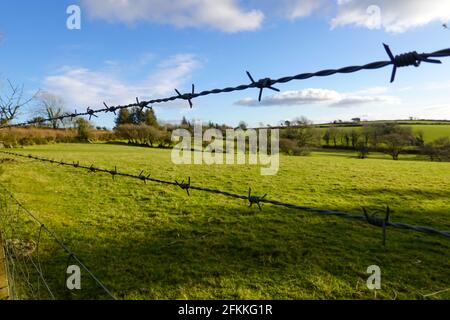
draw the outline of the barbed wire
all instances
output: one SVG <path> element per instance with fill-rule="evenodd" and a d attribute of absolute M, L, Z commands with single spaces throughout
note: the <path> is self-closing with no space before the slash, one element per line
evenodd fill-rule
<path fill-rule="evenodd" d="M 32 155 L 26 155 L 18 153 L 5 151 L 0 151 L 1 153 L 43 162 L 85 170 L 92 173 L 103 173 L 111 175 L 113 179 L 118 176 L 130 178 L 142 181 L 145 183 L 150 182 L 173 186 L 177 187 L 187 192 L 190 197 L 190 190 L 194 190 L 226 196 L 226 197 L 248 201 L 250 207 L 255 205 L 262 211 L 261 204 L 270 204 L 276 206 L 299 210 L 311 213 L 327 216 L 334 216 L 347 219 L 363 221 L 369 223 L 370 225 L 382 228 L 383 232 L 383 245 L 386 241 L 386 231 L 388 227 L 407 230 L 450 238 L 450 231 L 443 231 L 427 226 L 419 226 L 398 222 L 390 222 L 391 209 L 387 206 L 385 210 L 376 210 L 369 213 L 363 208 L 363 214 L 357 214 L 332 210 L 315 208 L 288 203 L 280 201 L 267 199 L 267 194 L 263 196 L 256 196 L 252 195 L 252 189 L 249 189 L 248 195 L 242 195 L 217 189 L 202 187 L 193 185 L 190 176 L 187 182 L 170 181 L 153 178 L 149 175 L 144 175 L 144 171 L 141 171 L 139 175 L 119 172 L 116 167 L 112 170 L 98 168 L 93 165 L 89 166 L 81 165 L 80 162 L 71 162 L 57 161 Z M 384 213 L 385 217 L 379 217 Z"/>
<path fill-rule="evenodd" d="M 79 117 L 86 116 L 90 119 L 100 113 L 115 113 L 122 109 L 137 107 L 143 110 L 146 108 L 152 108 L 151 105 L 165 103 L 177 100 L 186 100 L 189 104 L 190 108 L 194 108 L 192 100 L 201 97 L 216 94 L 227 93 L 252 89 L 259 89 L 258 101 L 262 101 L 262 96 L 264 89 L 268 89 L 279 92 L 280 90 L 274 87 L 274 85 L 287 83 L 296 80 L 304 80 L 315 77 L 321 77 L 330 76 L 336 74 L 345 74 L 357 72 L 363 70 L 369 70 L 380 69 L 389 66 L 393 66 L 391 77 L 391 82 L 394 82 L 398 68 L 410 66 L 420 67 L 421 62 L 437 64 L 441 64 L 442 62 L 433 58 L 446 57 L 450 56 L 450 48 L 437 51 L 430 53 L 424 53 L 420 54 L 415 51 L 398 55 L 394 55 L 388 45 L 384 44 L 383 45 L 390 60 L 374 62 L 358 66 L 350 66 L 337 69 L 329 69 L 323 70 L 313 73 L 303 73 L 276 79 L 266 78 L 256 81 L 249 71 L 245 72 L 252 83 L 237 86 L 203 91 L 198 93 L 195 92 L 195 85 L 192 85 L 192 92 L 182 94 L 178 89 L 175 89 L 176 95 L 170 97 L 143 101 L 136 98 L 136 103 L 126 105 L 110 106 L 104 101 L 103 104 L 105 108 L 94 110 L 88 107 L 85 112 L 79 113 L 75 110 L 75 113 L 69 113 L 56 117 L 50 117 L 46 119 L 37 119 L 15 124 L 8 124 L 0 126 L 0 129 L 5 128 L 21 127 L 36 124 L 67 119 L 73 119 Z"/>
<path fill-rule="evenodd" d="M 51 229 L 50 229 L 18 200 L 11 191 L 7 189 L 4 185 L 0 183 L 0 187 L 7 193 L 9 198 L 25 213 L 26 213 L 31 220 L 39 226 L 39 233 L 36 248 L 39 257 L 39 244 L 40 246 L 42 232 L 45 232 L 66 254 L 78 264 L 78 266 L 85 270 L 92 280 L 110 297 L 116 301 L 116 297 L 111 292 L 98 278 L 81 260 L 78 256 L 65 245 Z M 36 262 L 28 257 L 33 267 L 37 272 L 40 280 L 42 280 L 45 287 L 54 300 L 55 296 L 44 277 L 39 259 Z M 25 277 L 26 284 L 33 290 L 35 289 L 29 280 L 29 272 L 27 277 L 22 269 L 21 272 L 23 277 Z M 16 266 L 13 260 L 11 262 L 15 268 Z M 14 252 L 8 252 L 10 256 Z M 26 262 L 24 265 L 27 266 Z"/>

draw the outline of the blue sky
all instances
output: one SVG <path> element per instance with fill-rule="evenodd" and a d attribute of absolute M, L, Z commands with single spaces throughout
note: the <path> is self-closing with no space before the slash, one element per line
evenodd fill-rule
<path fill-rule="evenodd" d="M 241 1 L 227 0 L 176 0 L 172 1 L 152 0 L 10 1 L 0 1 L 0 82 L 9 79 L 24 86 L 29 94 L 41 89 L 63 97 L 68 110 L 84 111 L 86 107 L 99 108 L 105 100 L 110 105 L 132 103 L 137 95 L 141 100 L 174 95 L 174 87 L 185 93 L 193 82 L 199 90 L 249 83 L 245 71 L 249 69 L 255 78 L 278 77 L 387 59 L 382 43 L 388 43 L 396 54 L 410 51 L 429 52 L 450 47 L 450 30 L 443 27 L 443 23 L 450 21 L 450 3 L 445 0 L 434 1 L 432 8 L 427 0 L 370 1 L 278 0 Z M 424 64 L 419 68 L 404 68 L 398 71 L 396 83 L 389 84 L 391 68 L 294 82 L 278 86 L 283 92 L 274 96 L 274 92 L 266 91 L 263 104 L 256 104 L 257 90 L 209 96 L 195 100 L 192 111 L 184 101 L 155 106 L 158 118 L 175 122 L 183 117 L 236 125 L 241 119 L 253 126 L 261 124 L 276 124 L 280 121 L 305 116 L 316 122 L 321 122 L 358 117 L 366 119 L 393 119 L 413 117 L 435 119 L 450 119 L 450 59 L 443 59 L 443 65 Z M 73 3 L 81 7 L 81 30 L 67 30 L 67 7 Z M 94 120 L 99 125 L 113 127 L 113 117 L 109 115 Z"/>

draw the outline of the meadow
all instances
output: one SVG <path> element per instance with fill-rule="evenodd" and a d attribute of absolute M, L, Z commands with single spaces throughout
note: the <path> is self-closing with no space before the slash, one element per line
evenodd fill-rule
<path fill-rule="evenodd" d="M 411 127 L 414 134 L 418 135 L 420 132 L 423 136 L 425 143 L 428 143 L 436 140 L 442 137 L 450 137 L 450 124 L 444 123 L 437 124 L 432 122 L 428 123 L 427 121 L 411 121 L 410 123 L 407 121 L 399 122 L 400 126 L 405 127 Z M 358 127 L 344 126 L 339 126 L 337 127 L 347 132 L 349 132 L 355 129 L 358 129 Z M 324 134 L 327 128 L 325 127 L 320 128 Z M 373 124 L 378 123 L 375 121 L 373 122 L 367 122 Z M 390 123 L 385 121 L 382 123 Z M 339 146 L 341 143 L 339 140 Z"/>
<path fill-rule="evenodd" d="M 77 254 L 119 299 L 421 299 L 426 295 L 450 288 L 450 239 L 408 231 L 388 229 L 386 248 L 381 245 L 381 229 L 362 222 L 315 215 L 310 213 L 265 205 L 261 211 L 242 200 L 235 200 L 216 195 L 191 191 L 190 197 L 179 188 L 121 178 L 112 179 L 107 174 L 93 173 L 18 158 L 1 164 L 0 182 L 9 189 Z M 392 220 L 450 230 L 450 163 L 427 162 L 410 155 L 403 161 L 393 161 L 382 155 L 363 160 L 357 159 L 353 153 L 339 152 L 316 152 L 308 157 L 281 156 L 279 173 L 275 176 L 261 177 L 259 166 L 189 165 L 175 166 L 170 159 L 170 150 L 164 150 L 102 144 L 60 144 L 13 149 L 16 152 L 106 168 L 136 174 L 143 170 L 154 178 L 182 181 L 191 176 L 194 185 L 220 189 L 245 195 L 250 187 L 255 195 L 268 194 L 268 198 L 312 207 L 361 213 L 363 206 L 371 209 L 382 208 L 388 205 L 392 208 Z M 68 294 L 60 288 L 67 257 L 46 241 L 42 247 L 40 260 L 50 281 L 62 296 Z M 380 265 L 382 272 L 382 289 L 376 292 L 366 289 L 367 269 L 371 265 Z M 90 299 L 107 297 L 91 286 L 84 286 L 82 290 L 70 297 Z M 450 299 L 450 291 L 428 296 L 432 299 Z M 1 154 L 0 158 L 12 158 Z"/>

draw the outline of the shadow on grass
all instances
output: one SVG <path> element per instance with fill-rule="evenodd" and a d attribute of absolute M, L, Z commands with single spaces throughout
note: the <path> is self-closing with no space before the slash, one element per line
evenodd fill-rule
<path fill-rule="evenodd" d="M 450 191 L 446 190 L 439 191 L 435 191 L 425 190 L 417 188 L 394 188 L 388 187 L 384 188 L 378 187 L 380 188 L 350 188 L 351 193 L 360 195 L 369 196 L 385 195 L 400 196 L 409 196 L 416 197 L 427 198 L 427 200 L 432 200 L 442 198 L 450 199 Z M 344 191 L 340 190 L 339 191 L 335 191 L 335 193 L 341 193 Z"/>
<path fill-rule="evenodd" d="M 79 246 L 76 251 L 119 298 L 134 299 L 293 299 L 315 298 L 324 299 L 370 297 L 370 292 L 355 291 L 355 284 L 366 279 L 365 269 L 374 262 L 383 264 L 401 279 L 408 280 L 418 287 L 435 285 L 449 279 L 449 263 L 442 260 L 449 248 L 448 242 L 432 236 L 426 236 L 405 231 L 388 231 L 388 249 L 381 246 L 381 232 L 378 228 L 359 222 L 330 217 L 319 217 L 286 209 L 268 209 L 261 213 L 249 209 L 235 210 L 219 207 L 207 208 L 210 217 L 190 215 L 183 216 L 173 215 L 170 223 L 157 223 L 143 227 L 130 226 L 99 234 L 93 230 L 81 229 L 73 233 L 76 238 L 71 240 L 85 246 Z M 433 262 L 431 269 L 421 270 L 426 274 L 433 273 L 434 280 L 424 280 L 410 264 L 411 256 L 420 256 L 423 261 Z M 80 293 L 80 297 L 89 298 L 93 293 L 88 289 Z M 55 266 L 52 255 L 48 255 L 48 260 L 41 263 Z"/>

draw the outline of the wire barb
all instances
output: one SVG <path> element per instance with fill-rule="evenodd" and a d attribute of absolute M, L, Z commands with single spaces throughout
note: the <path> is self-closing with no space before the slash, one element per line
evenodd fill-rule
<path fill-rule="evenodd" d="M 182 100 L 187 100 L 190 106 L 190 109 L 194 108 L 193 107 L 192 99 L 195 97 L 195 86 L 196 85 L 192 84 L 192 91 L 191 93 L 181 94 L 179 90 L 177 89 L 175 89 L 175 92 L 178 94 L 179 98 L 184 99 Z"/>
<path fill-rule="evenodd" d="M 115 176 L 118 175 L 117 166 L 115 166 L 114 170 L 109 171 L 109 172 L 112 176 L 112 178 L 115 182 Z"/>
<path fill-rule="evenodd" d="M 144 171 L 145 170 L 142 170 L 139 176 L 140 181 L 141 180 L 146 184 L 147 184 L 147 180 L 150 178 L 150 174 L 146 176 L 143 175 Z"/>
<path fill-rule="evenodd" d="M 92 117 L 94 117 L 98 118 L 97 114 L 96 116 L 96 111 L 92 110 L 89 106 L 87 109 L 86 115 L 89 115 L 89 119 L 90 121 Z"/>
<path fill-rule="evenodd" d="M 256 82 L 252 76 L 249 71 L 246 71 L 247 75 L 251 81 L 252 82 L 251 86 L 255 87 L 260 89 L 258 101 L 261 102 L 262 98 L 263 91 L 265 88 L 278 92 L 280 92 L 280 90 L 276 88 L 272 87 L 274 86 L 272 85 L 276 83 L 276 81 L 269 78 L 262 79 L 257 82 Z"/>
<path fill-rule="evenodd" d="M 250 187 L 249 190 L 248 195 L 249 207 L 251 207 L 255 204 L 257 205 L 260 211 L 262 211 L 262 208 L 260 204 L 262 200 L 263 201 L 266 198 L 267 194 L 261 197 L 254 196 L 250 195 L 252 194 L 252 190 Z"/>
<path fill-rule="evenodd" d="M 382 239 L 383 243 L 383 247 L 384 246 L 386 245 L 387 227 L 389 225 L 390 221 L 390 217 L 391 211 L 389 206 L 387 206 L 385 212 L 382 212 L 385 214 L 384 218 L 381 218 L 380 215 L 381 212 L 378 210 L 376 210 L 369 215 L 365 207 L 362 208 L 367 222 L 372 225 L 374 226 L 381 227 L 383 231 Z"/>
<path fill-rule="evenodd" d="M 395 80 L 397 68 L 401 67 L 412 66 L 419 67 L 422 62 L 440 64 L 443 63 L 439 60 L 431 59 L 427 58 L 424 54 L 419 54 L 415 51 L 407 53 L 394 56 L 390 48 L 387 44 L 383 44 L 384 47 L 393 65 L 393 68 L 390 82 L 393 83 Z"/>
<path fill-rule="evenodd" d="M 118 115 L 116 113 L 117 107 L 110 107 L 105 103 L 107 102 L 103 102 L 103 106 L 104 105 L 106 109 L 105 113 L 112 112 L 110 113 L 114 113 L 114 115 Z"/>
<path fill-rule="evenodd" d="M 180 184 L 178 181 L 175 181 L 176 185 L 187 192 L 188 196 L 190 196 L 190 192 L 189 191 L 191 188 L 191 178 L 189 176 L 188 180 L 188 183 L 185 183 L 184 179 Z"/>

